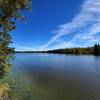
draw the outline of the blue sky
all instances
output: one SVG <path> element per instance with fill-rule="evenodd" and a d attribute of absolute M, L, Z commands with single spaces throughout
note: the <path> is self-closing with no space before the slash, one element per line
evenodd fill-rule
<path fill-rule="evenodd" d="M 70 47 L 85 47 L 90 46 L 96 43 L 100 43 L 100 0 L 32 0 L 32 11 L 28 13 L 25 13 L 27 20 L 23 21 L 17 21 L 17 27 L 11 34 L 13 42 L 12 46 L 16 48 L 16 50 L 43 50 L 54 49 Z"/>

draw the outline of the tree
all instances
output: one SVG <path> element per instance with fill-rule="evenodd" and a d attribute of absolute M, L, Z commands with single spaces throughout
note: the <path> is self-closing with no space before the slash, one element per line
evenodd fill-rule
<path fill-rule="evenodd" d="M 24 19 L 24 18 L 21 14 L 22 11 L 29 10 L 30 6 L 30 0 L 0 0 L 0 78 L 4 78 L 2 77 L 6 76 L 4 75 L 8 73 L 10 68 L 11 68 L 12 64 L 11 66 L 10 60 L 11 60 L 13 56 L 11 54 L 15 53 L 14 52 L 14 48 L 10 48 L 9 44 L 12 43 L 11 38 L 9 32 L 15 29 L 16 29 L 16 20 L 19 19 Z M 3 83 L 2 87 L 0 83 L 0 87 L 2 91 L 1 90 L 0 98 L 3 100 L 12 100 L 8 90 L 5 90 L 9 87 L 8 85 L 4 85 Z"/>
<path fill-rule="evenodd" d="M 2 71 L 2 74 L 8 66 L 11 66 L 11 64 L 7 62 L 9 62 L 8 58 L 10 59 L 12 57 L 8 57 L 9 55 L 10 54 L 14 53 L 14 48 L 10 48 L 9 45 L 11 42 L 12 44 L 11 38 L 9 32 L 15 29 L 16 29 L 16 21 L 17 19 L 21 19 L 25 18 L 21 15 L 21 12 L 27 10 L 27 12 L 30 8 L 30 5 L 31 1 L 29 0 L 0 0 L 0 75 Z"/>
<path fill-rule="evenodd" d="M 100 55 L 100 45 L 99 44 L 95 44 L 94 47 L 93 51 L 94 55 Z"/>

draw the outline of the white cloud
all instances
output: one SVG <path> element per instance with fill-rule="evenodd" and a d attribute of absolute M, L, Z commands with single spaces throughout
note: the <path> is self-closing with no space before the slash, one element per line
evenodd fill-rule
<path fill-rule="evenodd" d="M 87 29 L 89 30 L 82 33 L 84 34 L 77 34 L 74 38 L 73 40 L 76 41 L 76 40 L 85 41 L 94 41 L 99 42 L 100 36 L 97 36 L 97 33 L 100 32 L 100 23 L 95 23 L 97 24 L 91 25 L 93 26 L 89 28 L 91 29 Z"/>
<path fill-rule="evenodd" d="M 41 46 L 42 49 L 47 48 L 48 48 L 49 45 L 55 42 L 60 38 L 61 38 L 61 37 L 66 35 L 67 36 L 78 31 L 82 32 L 79 35 L 77 32 L 77 34 L 73 39 L 68 42 L 65 43 L 66 47 L 67 46 L 69 42 L 69 46 L 71 43 L 71 45 L 75 43 L 74 42 L 77 40 L 81 41 L 90 39 L 89 40 L 89 44 L 91 40 L 92 41 L 99 41 L 100 37 L 99 37 L 96 39 L 95 37 L 96 33 L 100 32 L 100 0 L 85 0 L 82 6 L 80 11 L 70 23 L 66 23 L 62 25 L 59 26 L 57 30 L 53 31 L 55 32 L 55 34 L 45 45 Z M 83 31 L 88 27 L 89 27 L 87 31 Z M 58 45 L 64 44 L 63 42 L 59 44 Z"/>
<path fill-rule="evenodd" d="M 33 48 L 22 46 L 17 46 L 16 51 L 35 51 L 38 50 Z"/>
<path fill-rule="evenodd" d="M 39 48 L 35 48 L 26 46 L 22 46 L 16 45 L 18 46 L 14 46 L 16 51 L 40 51 L 49 50 L 49 48 L 45 49 Z"/>

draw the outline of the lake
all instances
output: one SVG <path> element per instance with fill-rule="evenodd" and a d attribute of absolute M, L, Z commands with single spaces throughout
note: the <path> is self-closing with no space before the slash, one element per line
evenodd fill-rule
<path fill-rule="evenodd" d="M 10 78 L 13 80 L 9 81 L 15 83 L 15 87 L 13 91 L 13 98 L 17 98 L 14 100 L 100 100 L 100 56 L 84 55 L 78 55 L 80 56 L 72 55 L 49 54 L 45 54 L 19 53 L 21 54 L 16 54 L 16 58 L 13 62 L 13 66 L 11 71 Z"/>

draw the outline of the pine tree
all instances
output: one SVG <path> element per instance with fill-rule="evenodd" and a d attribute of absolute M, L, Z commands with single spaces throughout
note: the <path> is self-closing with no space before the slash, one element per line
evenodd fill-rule
<path fill-rule="evenodd" d="M 7 71 L 7 67 L 8 68 L 12 65 L 9 62 L 9 61 L 11 57 L 9 57 L 9 53 L 10 54 L 14 53 L 14 48 L 9 47 L 9 44 L 12 43 L 11 38 L 9 32 L 15 29 L 16 29 L 16 21 L 17 19 L 21 19 L 25 18 L 21 15 L 21 11 L 29 10 L 30 9 L 30 5 L 31 1 L 29 0 L 0 0 L 0 75 L 5 72 L 6 69 Z"/>
<path fill-rule="evenodd" d="M 95 44 L 94 47 L 93 51 L 94 55 L 100 55 L 100 45 L 99 44 Z"/>

